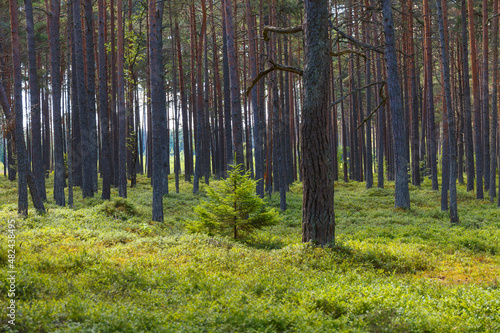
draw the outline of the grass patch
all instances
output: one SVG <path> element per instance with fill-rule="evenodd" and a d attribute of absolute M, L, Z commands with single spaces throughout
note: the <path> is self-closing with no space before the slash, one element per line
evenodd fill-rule
<path fill-rule="evenodd" d="M 38 215 L 32 211 L 24 221 L 17 216 L 16 185 L 0 177 L 0 308 L 7 306 L 7 221 L 15 218 L 18 229 L 16 263 L 19 272 L 17 284 L 17 317 L 15 329 L 8 325 L 5 316 L 0 316 L 0 331 L 11 332 L 437 332 L 500 332 L 500 229 L 500 213 L 496 206 L 476 200 L 459 185 L 459 226 L 451 226 L 446 212 L 439 211 L 439 193 L 432 191 L 428 180 L 421 188 L 411 187 L 412 210 L 406 211 L 394 209 L 393 182 L 384 189 L 365 189 L 361 182 L 336 183 L 335 203 L 337 243 L 333 248 L 317 248 L 301 242 L 301 218 L 302 188 L 300 183 L 293 184 L 287 197 L 288 210 L 280 213 L 281 223 L 263 229 L 240 241 L 186 232 L 186 222 L 196 218 L 193 209 L 206 194 L 192 195 L 192 184 L 181 181 L 180 192 L 164 196 L 165 223 L 151 222 L 151 187 L 149 179 L 139 175 L 137 188 L 128 189 L 128 199 L 118 199 L 116 189 L 112 189 L 112 200 L 106 201 L 96 198 L 82 200 L 80 190 L 75 188 L 75 208 L 57 207 L 52 200 L 52 178 L 48 182 L 48 214 Z M 279 208 L 279 195 L 265 199 L 269 206 Z"/>

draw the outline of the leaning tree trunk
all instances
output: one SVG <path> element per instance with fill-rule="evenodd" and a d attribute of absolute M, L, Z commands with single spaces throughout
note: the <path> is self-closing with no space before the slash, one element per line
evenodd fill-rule
<path fill-rule="evenodd" d="M 402 107 L 401 93 L 398 70 L 392 14 L 391 0 L 382 0 L 382 11 L 386 45 L 385 54 L 387 73 L 387 81 L 389 93 L 391 116 L 392 123 L 396 173 L 395 206 L 406 209 L 410 208 L 410 202 L 408 182 L 407 166 L 408 162 L 406 153 L 405 138 L 404 111 Z"/>
<path fill-rule="evenodd" d="M 304 0 L 305 18 L 305 68 L 303 77 L 304 83 L 304 105 L 302 113 L 301 138 L 302 161 L 301 168 L 303 183 L 302 242 L 310 241 L 320 245 L 332 244 L 335 239 L 334 188 L 331 161 L 330 136 L 328 132 L 328 121 L 329 117 L 328 106 L 329 55 L 328 22 L 328 0 Z"/>

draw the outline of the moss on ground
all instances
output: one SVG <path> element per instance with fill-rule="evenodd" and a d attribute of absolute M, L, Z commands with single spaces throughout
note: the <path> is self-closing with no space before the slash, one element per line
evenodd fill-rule
<path fill-rule="evenodd" d="M 336 183 L 335 201 L 337 241 L 333 248 L 317 248 L 301 243 L 301 185 L 294 183 L 288 196 L 288 211 L 281 213 L 282 221 L 277 225 L 263 229 L 241 242 L 186 232 L 185 223 L 195 217 L 193 209 L 205 195 L 193 196 L 190 183 L 181 182 L 181 192 L 164 196 L 165 223 L 151 223 L 151 185 L 145 177 L 139 176 L 138 186 L 128 190 L 128 199 L 118 199 L 116 190 L 112 190 L 112 201 L 106 202 L 98 198 L 82 200 L 80 191 L 75 190 L 75 208 L 61 208 L 54 205 L 51 180 L 48 184 L 48 214 L 38 215 L 32 211 L 26 220 L 19 219 L 16 212 L 16 184 L 0 177 L 0 309 L 7 307 L 7 221 L 15 218 L 17 227 L 17 316 L 15 329 L 8 325 L 6 315 L 0 315 L 0 331 L 25 332 L 450 332 L 500 332 L 500 209 L 486 201 L 477 201 L 459 185 L 459 226 L 450 225 L 447 213 L 440 211 L 439 193 L 431 190 L 427 181 L 421 188 L 411 187 L 412 210 L 404 211 L 393 208 L 393 182 L 384 189 L 365 189 L 362 183 Z M 279 196 L 274 194 L 267 204 L 279 208 Z"/>

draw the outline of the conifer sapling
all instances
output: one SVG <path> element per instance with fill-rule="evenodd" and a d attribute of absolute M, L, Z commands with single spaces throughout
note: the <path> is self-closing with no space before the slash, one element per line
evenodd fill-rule
<path fill-rule="evenodd" d="M 231 235 L 237 239 L 265 226 L 273 225 L 278 222 L 278 213 L 273 209 L 267 209 L 263 200 L 255 194 L 256 181 L 252 180 L 249 172 L 242 173 L 242 164 L 236 166 L 230 171 L 228 171 L 228 178 L 222 181 L 217 189 L 211 188 L 207 188 L 207 194 L 210 200 L 204 201 L 194 209 L 198 216 L 198 220 L 192 221 L 188 227 L 191 231 L 208 233 L 210 235 L 216 234 Z"/>

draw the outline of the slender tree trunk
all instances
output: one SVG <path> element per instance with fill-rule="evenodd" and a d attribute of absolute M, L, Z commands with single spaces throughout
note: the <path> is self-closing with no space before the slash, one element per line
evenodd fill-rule
<path fill-rule="evenodd" d="M 448 129 L 449 151 L 449 180 L 450 202 L 450 221 L 453 223 L 458 223 L 457 199 L 456 180 L 457 176 L 456 172 L 457 168 L 457 157 L 455 137 L 455 126 L 451 95 L 450 73 L 448 60 L 447 47 L 446 43 L 447 39 L 446 35 L 447 31 L 446 27 L 444 25 L 444 21 L 443 16 L 447 15 L 447 12 L 442 12 L 441 0 L 437 0 L 437 7 L 441 47 L 441 54 L 442 58 L 446 105 Z"/>
<path fill-rule="evenodd" d="M 492 47 L 493 51 L 493 57 L 492 61 L 493 67 L 493 77 L 492 100 L 492 115 L 491 138 L 490 167 L 489 190 L 490 202 L 493 203 L 496 195 L 496 180 L 497 158 L 497 145 L 498 135 L 497 131 L 498 127 L 498 76 L 498 54 L 499 40 L 498 33 L 499 35 L 498 14 L 499 10 L 498 0 L 493 0 L 493 16 L 494 14 L 492 29 L 493 27 L 493 43 Z"/>
<path fill-rule="evenodd" d="M 85 85 L 85 76 L 84 61 L 81 20 L 80 11 L 80 0 L 73 0 L 73 25 L 74 29 L 73 33 L 75 49 L 74 50 L 75 55 L 76 75 L 77 78 L 76 83 L 77 89 L 74 93 L 76 92 L 80 114 L 80 125 L 82 161 L 82 192 L 83 198 L 92 197 L 94 193 L 93 189 L 92 154 L 93 146 L 91 140 L 90 122 L 91 118 L 91 111 L 90 111 L 87 91 Z"/>
<path fill-rule="evenodd" d="M 49 26 L 49 35 L 51 63 L 52 102 L 52 113 L 54 137 L 54 160 L 55 164 L 54 181 L 54 198 L 58 206 L 65 206 L 64 182 L 65 176 L 65 171 L 63 151 L 63 137 L 61 115 L 61 81 L 60 68 L 61 62 L 59 32 L 60 3 L 59 0 L 51 0 L 50 5 L 50 10 L 51 14 L 48 18 Z"/>
<path fill-rule="evenodd" d="M 196 125 L 195 146 L 196 159 L 195 164 L 195 170 L 193 186 L 193 193 L 199 193 L 199 183 L 200 179 L 205 173 L 205 155 L 209 148 L 208 143 L 208 138 L 205 132 L 205 125 L 207 114 L 205 114 L 205 105 L 203 97 L 202 67 L 202 60 L 203 48 L 206 32 L 206 10 L 205 1 L 202 0 L 202 11 L 203 15 L 201 24 L 200 37 L 196 46 L 196 56 L 197 72 L 196 76 L 198 80 L 196 85 L 197 89 L 197 101 L 195 110 L 197 117 Z M 192 23 L 192 30 L 194 33 L 195 27 L 194 6 L 193 4 L 191 17 Z"/>
<path fill-rule="evenodd" d="M 382 9 L 385 37 L 386 45 L 385 54 L 387 70 L 387 81 L 389 93 L 392 123 L 395 160 L 396 174 L 395 205 L 397 207 L 406 209 L 410 208 L 410 201 L 408 183 L 407 166 L 408 162 L 406 158 L 405 147 L 405 138 L 404 111 L 402 108 L 401 93 L 399 82 L 393 22 L 392 15 L 391 0 L 382 0 Z"/>
<path fill-rule="evenodd" d="M 124 58 L 124 31 L 123 8 L 123 0 L 117 0 L 117 70 L 118 77 L 117 80 L 117 100 L 118 122 L 118 178 L 119 196 L 123 198 L 127 198 L 127 187 L 126 164 L 126 125 L 125 102 Z"/>
<path fill-rule="evenodd" d="M 384 104 L 378 112 L 377 119 L 377 151 L 378 167 L 377 174 L 378 172 L 377 187 L 380 188 L 384 188 L 384 143 L 385 133 L 384 129 L 386 108 Z M 377 80 L 380 81 L 382 77 L 381 63 L 382 59 L 378 59 L 376 64 L 377 72 Z M 382 102 L 379 96 L 379 103 Z"/>
<path fill-rule="evenodd" d="M 476 199 L 484 199 L 483 186 L 483 159 L 482 130 L 482 120 L 480 100 L 478 60 L 475 31 L 473 1 L 468 1 L 468 12 L 470 40 L 472 72 L 472 79 L 474 102 L 474 117 L 475 139 L 474 143 L 476 156 Z"/>
<path fill-rule="evenodd" d="M 425 33 L 424 42 L 425 66 L 426 86 L 427 87 L 426 96 L 428 127 L 429 148 L 428 150 L 430 158 L 430 168 L 432 180 L 432 190 L 438 190 L 437 159 L 437 146 L 434 113 L 434 98 L 433 89 L 432 66 L 433 62 L 432 57 L 432 46 L 431 23 L 431 19 L 432 19 L 428 0 L 423 0 L 424 14 L 424 29 Z"/>
<path fill-rule="evenodd" d="M 471 104 L 470 92 L 469 73 L 468 33 L 467 24 L 467 9 L 466 0 L 462 0 L 461 5 L 462 31 L 462 41 L 461 45 L 462 49 L 462 58 L 463 76 L 462 80 L 464 84 L 464 106 L 465 112 L 464 116 L 466 161 L 467 183 L 467 191 L 472 191 L 474 188 L 474 155 L 473 136 L 472 127 Z"/>
<path fill-rule="evenodd" d="M 304 0 L 305 16 L 305 69 L 303 78 L 304 82 L 304 107 L 302 113 L 301 138 L 303 190 L 302 237 L 303 242 L 313 242 L 322 246 L 334 243 L 335 237 L 334 192 L 334 186 L 331 163 L 331 152 L 328 131 L 328 119 L 329 115 L 327 101 L 329 73 L 328 66 L 329 60 L 328 19 L 328 0 Z"/>
<path fill-rule="evenodd" d="M 185 91 L 184 75 L 183 66 L 182 54 L 182 50 L 180 42 L 179 27 L 177 19 L 175 21 L 175 36 L 177 48 L 178 67 L 179 73 L 180 99 L 181 97 L 181 110 L 183 131 L 183 135 L 185 174 L 185 181 L 190 181 L 193 167 L 193 157 L 190 144 L 189 143 L 189 122 L 187 106 L 187 99 Z"/>
<path fill-rule="evenodd" d="M 234 148 L 236 156 L 236 164 L 239 165 L 244 163 L 243 147 L 242 122 L 240 92 L 240 86 L 237 63 L 237 53 L 233 21 L 233 17 L 232 0 L 224 0 L 225 6 L 225 22 L 227 37 L 227 49 L 229 72 L 229 80 L 231 96 L 231 113 Z"/>
<path fill-rule="evenodd" d="M 110 199 L 111 175 L 111 166 L 110 145 L 109 130 L 108 107 L 108 98 L 107 100 L 108 87 L 107 83 L 108 81 L 106 65 L 106 55 L 104 29 L 105 11 L 104 0 L 98 0 L 99 22 L 98 46 L 99 50 L 99 99 L 101 135 L 102 146 L 101 159 L 101 175 L 103 179 L 102 198 L 105 199 Z"/>
<path fill-rule="evenodd" d="M 89 155 L 90 160 L 89 164 L 91 167 L 92 186 L 93 192 L 98 192 L 98 172 L 97 168 L 98 150 L 97 131 L 96 124 L 95 75 L 94 38 L 94 21 L 92 5 L 94 1 L 90 0 L 85 0 L 86 38 L 86 54 L 87 82 L 88 114 L 89 146 L 90 150 Z"/>
<path fill-rule="evenodd" d="M 488 27 L 489 16 L 488 5 L 488 0 L 482 0 L 482 16 L 483 48 L 481 84 L 481 99 L 482 121 L 482 146 L 484 157 L 484 164 L 483 168 L 484 176 L 484 190 L 489 191 L 490 175 L 490 142 L 489 138 L 490 132 L 489 97 L 489 50 Z"/>
<path fill-rule="evenodd" d="M 263 152 L 261 128 L 262 128 L 262 124 L 260 120 L 260 114 L 258 98 L 258 90 L 256 86 L 251 92 L 251 98 L 253 117 L 254 124 L 253 125 L 253 134 L 255 153 L 255 179 L 257 179 L 256 193 L 262 198 L 264 197 L 264 163 L 262 154 Z M 250 68 L 250 74 L 253 78 L 257 76 L 257 58 L 256 46 L 257 42 L 255 36 L 255 28 L 252 16 L 252 9 L 250 0 L 246 0 L 247 17 L 247 21 L 249 45 L 248 45 Z"/>
<path fill-rule="evenodd" d="M 17 162 L 18 184 L 18 213 L 26 218 L 28 214 L 27 181 L 27 171 L 26 148 L 24 139 L 23 122 L 22 88 L 21 69 L 20 43 L 19 38 L 19 29 L 17 8 L 17 4 L 15 0 L 9 0 L 10 8 L 11 34 L 12 57 L 14 84 L 14 105 L 15 127 L 15 135 Z"/>
<path fill-rule="evenodd" d="M 29 74 L 30 99 L 31 105 L 31 118 L 32 130 L 31 134 L 32 138 L 32 157 L 33 175 L 35 183 L 42 200 L 46 200 L 45 181 L 43 169 L 42 149 L 41 142 L 40 103 L 40 92 L 38 83 L 37 72 L 36 54 L 35 37 L 33 17 L 33 9 L 31 0 L 25 0 L 26 25 L 28 48 Z"/>
<path fill-rule="evenodd" d="M 372 162 L 373 164 L 371 133 L 372 131 L 371 122 L 369 118 L 366 123 L 366 155 L 365 172 L 366 188 L 368 189 L 373 187 L 373 173 Z M 367 115 L 371 113 L 372 109 L 372 91 L 371 87 L 366 89 L 366 103 Z M 371 84 L 371 68 L 372 64 L 371 61 L 367 61 L 365 65 L 365 85 Z M 364 38 L 366 43 L 370 43 L 370 33 L 366 24 L 363 26 Z M 369 60 L 370 57 L 370 52 L 367 50 L 366 55 Z M 368 9 L 369 4 L 368 0 L 366 0 L 365 3 Z M 336 156 L 333 157 L 336 159 Z"/>
<path fill-rule="evenodd" d="M 150 51 L 150 62 L 151 94 L 151 99 L 153 131 L 152 135 L 153 147 L 153 159 L 152 163 L 153 173 L 152 177 L 153 189 L 153 221 L 163 222 L 163 205 L 162 201 L 163 191 L 163 180 L 165 171 L 162 164 L 162 151 L 161 151 L 163 123 L 165 122 L 165 106 L 163 84 L 161 67 L 161 35 L 160 37 L 163 8 L 163 2 L 157 3 L 153 0 L 149 0 L 148 4 L 149 8 L 149 27 L 150 43 L 149 47 Z"/>

